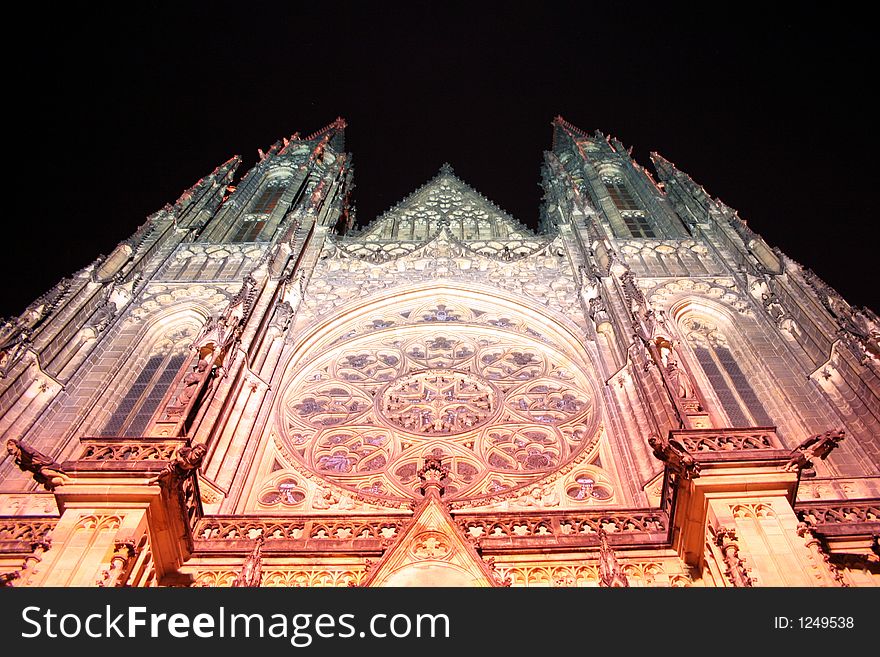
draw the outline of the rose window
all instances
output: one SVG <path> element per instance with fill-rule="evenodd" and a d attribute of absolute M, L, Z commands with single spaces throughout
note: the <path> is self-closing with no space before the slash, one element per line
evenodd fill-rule
<path fill-rule="evenodd" d="M 438 455 L 450 469 L 446 495 L 460 498 L 494 494 L 541 479 L 596 445 L 597 419 L 592 384 L 587 376 L 548 344 L 499 330 L 457 324 L 454 330 L 441 330 L 431 317 L 423 325 L 361 337 L 329 349 L 296 368 L 284 395 L 279 417 L 283 445 L 288 455 L 322 478 L 365 495 L 402 499 L 418 497 L 419 479 L 417 473 L 426 455 Z"/>
<path fill-rule="evenodd" d="M 408 375 L 395 380 L 383 393 L 379 412 L 388 422 L 405 431 L 421 435 L 450 435 L 472 430 L 484 425 L 494 416 L 496 394 L 490 385 L 479 377 L 460 372 L 445 370 L 436 370 Z"/>

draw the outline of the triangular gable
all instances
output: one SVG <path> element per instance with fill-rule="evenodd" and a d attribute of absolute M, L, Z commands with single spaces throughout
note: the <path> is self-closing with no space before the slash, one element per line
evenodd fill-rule
<path fill-rule="evenodd" d="M 437 233 L 441 226 L 446 225 L 452 236 L 463 241 L 510 240 L 529 240 L 540 239 L 534 232 L 514 219 L 456 176 L 448 165 L 444 165 L 436 176 L 363 229 L 356 239 L 370 241 L 424 241 Z"/>
<path fill-rule="evenodd" d="M 428 491 L 427 496 L 415 511 L 413 519 L 378 563 L 372 566 L 362 586 L 369 587 L 390 586 L 413 587 L 448 587 L 471 586 L 488 587 L 497 586 L 492 568 L 481 559 L 473 545 L 460 532 L 445 505 L 434 491 Z"/>

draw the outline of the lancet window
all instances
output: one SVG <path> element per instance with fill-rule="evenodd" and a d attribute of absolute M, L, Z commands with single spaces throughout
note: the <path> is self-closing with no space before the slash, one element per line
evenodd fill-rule
<path fill-rule="evenodd" d="M 683 322 L 686 338 L 716 395 L 732 427 L 761 426 L 773 426 L 774 424 L 756 394 L 733 352 L 726 336 L 711 322 L 702 318 L 688 317 Z"/>
<path fill-rule="evenodd" d="M 186 338 L 172 341 L 166 339 L 152 349 L 142 368 L 123 395 L 108 421 L 100 432 L 102 436 L 123 436 L 136 437 L 146 435 L 150 422 L 181 368 L 190 360 L 189 347 L 192 336 L 186 333 Z"/>

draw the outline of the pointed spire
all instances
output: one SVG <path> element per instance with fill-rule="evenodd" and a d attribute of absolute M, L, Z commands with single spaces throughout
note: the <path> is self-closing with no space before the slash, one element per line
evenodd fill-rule
<path fill-rule="evenodd" d="M 262 578 L 262 547 L 264 540 L 263 535 L 261 534 L 255 538 L 255 545 L 251 554 L 245 560 L 238 576 L 234 581 L 232 587 L 260 587 Z"/>
<path fill-rule="evenodd" d="M 310 135 L 305 138 L 306 142 L 317 139 L 332 131 L 335 132 L 343 132 L 347 126 L 345 119 L 341 117 L 337 117 L 334 121 L 323 128 Z"/>
<path fill-rule="evenodd" d="M 609 546 L 605 530 L 600 528 L 598 532 L 600 542 L 599 565 L 600 587 L 614 588 L 615 587 L 630 587 L 625 574 L 619 564 L 615 553 Z"/>
<path fill-rule="evenodd" d="M 557 115 L 551 123 L 553 127 L 552 143 L 551 148 L 555 150 L 559 142 L 558 136 L 561 132 L 570 139 L 574 141 L 576 137 L 587 138 L 589 135 L 584 131 L 565 120 L 561 115 Z"/>
<path fill-rule="evenodd" d="M 660 180 L 664 183 L 674 182 L 680 185 L 695 199 L 702 202 L 708 202 L 717 203 L 717 200 L 712 198 L 705 188 L 698 184 L 687 174 L 676 167 L 675 164 L 663 157 L 658 152 L 651 152 L 650 157 Z"/>
<path fill-rule="evenodd" d="M 678 170 L 673 163 L 666 159 L 658 153 L 652 151 L 650 154 L 650 158 L 661 181 L 665 181 L 673 178 L 675 174 Z"/>
<path fill-rule="evenodd" d="M 379 561 L 370 568 L 360 585 L 365 587 L 380 586 L 505 586 L 510 584 L 495 569 L 493 564 L 487 563 L 481 556 L 474 542 L 470 540 L 451 515 L 448 506 L 440 497 L 447 470 L 436 456 L 428 456 L 420 473 L 425 497 L 415 508 L 411 519 L 401 533 L 396 536 Z"/>
<path fill-rule="evenodd" d="M 232 181 L 234 174 L 241 162 L 241 157 L 236 155 L 217 167 L 209 174 L 200 179 L 194 184 L 183 192 L 174 204 L 174 208 L 179 211 L 185 208 L 187 204 L 194 200 L 198 200 L 201 196 L 199 192 L 213 185 L 218 186 L 222 183 L 227 184 Z"/>

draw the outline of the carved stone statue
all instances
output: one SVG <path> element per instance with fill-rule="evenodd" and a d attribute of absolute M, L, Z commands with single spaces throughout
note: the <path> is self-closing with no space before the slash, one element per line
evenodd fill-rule
<path fill-rule="evenodd" d="M 654 456 L 665 463 L 672 472 L 686 479 L 693 479 L 699 476 L 700 467 L 693 457 L 678 440 L 655 436 L 651 436 L 648 441 L 653 450 Z"/>
<path fill-rule="evenodd" d="M 816 434 L 808 438 L 792 451 L 790 460 L 783 467 L 784 471 L 806 471 L 807 476 L 815 476 L 814 465 L 812 459 L 818 458 L 824 461 L 845 437 L 845 430 L 829 430 L 822 434 Z"/>
<path fill-rule="evenodd" d="M 199 384 L 209 373 L 210 365 L 207 360 L 201 359 L 194 370 L 185 376 L 183 380 L 185 387 L 179 396 L 178 400 L 181 405 L 188 404 L 197 391 Z"/>
<path fill-rule="evenodd" d="M 329 488 L 320 488 L 313 499 L 312 506 L 314 509 L 325 510 L 329 509 L 340 510 L 349 510 L 353 509 L 355 505 L 351 498 L 345 495 L 341 495 L 335 491 Z"/>
<path fill-rule="evenodd" d="M 679 398 L 686 399 L 691 399 L 695 397 L 695 391 L 687 374 L 679 368 L 677 362 L 671 358 L 666 366 L 666 372 L 669 378 L 673 391 Z"/>
<path fill-rule="evenodd" d="M 177 450 L 172 461 L 170 461 L 159 475 L 149 480 L 148 484 L 172 484 L 178 481 L 182 481 L 195 474 L 195 472 L 201 465 L 207 450 L 206 444 L 197 443 L 189 447 L 182 447 Z"/>
<path fill-rule="evenodd" d="M 294 311 L 289 302 L 285 301 L 276 305 L 273 315 L 270 322 L 270 327 L 277 329 L 278 333 L 284 333 L 289 326 Z"/>
<path fill-rule="evenodd" d="M 6 441 L 7 452 L 13 457 L 14 461 L 23 472 L 31 472 L 35 481 L 42 485 L 48 490 L 52 490 L 58 485 L 62 484 L 68 477 L 59 464 L 49 457 L 34 449 L 26 446 L 20 441 L 16 439 L 10 439 Z"/>
<path fill-rule="evenodd" d="M 97 309 L 87 325 L 93 328 L 99 333 L 106 329 L 117 313 L 117 305 L 113 302 L 109 301 L 105 301 Z"/>

